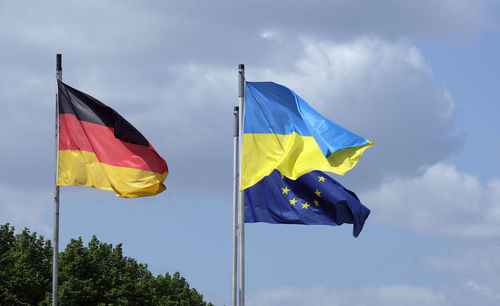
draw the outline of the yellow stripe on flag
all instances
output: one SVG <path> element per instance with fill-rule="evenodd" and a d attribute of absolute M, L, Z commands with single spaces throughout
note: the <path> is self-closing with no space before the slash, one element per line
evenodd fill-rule
<path fill-rule="evenodd" d="M 246 133 L 243 136 L 242 169 L 241 180 L 241 191 L 254 185 L 263 178 L 268 175 L 275 169 L 288 178 L 295 180 L 304 174 L 314 170 L 327 171 L 336 173 L 342 175 L 346 172 L 354 167 L 359 160 L 364 150 L 373 145 L 373 142 L 361 146 L 340 150 L 332 154 L 327 159 L 323 154 L 313 136 L 302 136 L 294 132 L 288 135 L 270 134 Z"/>
<path fill-rule="evenodd" d="M 59 150 L 59 156 L 57 185 L 76 185 L 93 187 L 99 189 L 114 191 L 116 195 L 121 197 L 130 198 L 155 195 L 166 189 L 163 183 L 168 173 L 157 173 L 149 171 L 131 168 L 115 166 L 110 165 L 99 162 L 95 154 L 91 152 L 75 150 Z"/>

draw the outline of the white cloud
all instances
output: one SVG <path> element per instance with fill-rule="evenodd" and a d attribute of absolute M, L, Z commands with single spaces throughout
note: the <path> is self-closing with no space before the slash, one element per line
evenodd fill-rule
<path fill-rule="evenodd" d="M 453 98 L 449 92 L 437 84 L 419 49 L 407 41 L 393 42 L 371 37 L 336 43 L 303 38 L 300 55 L 291 61 L 293 68 L 271 69 L 263 63 L 247 66 L 247 78 L 252 81 L 271 80 L 290 87 L 326 116 L 353 131 L 375 142 L 362 159 L 360 165 L 342 179 L 343 183 L 356 190 L 362 185 L 368 186 L 388 175 L 415 174 L 422 166 L 443 160 L 460 146 L 458 138 L 450 134 L 453 127 Z M 218 190 L 227 181 L 224 176 L 231 177 L 232 119 L 232 107 L 237 104 L 237 79 L 236 66 L 203 64 L 187 61 L 181 64 L 170 63 L 166 57 L 157 62 L 151 61 L 143 63 L 129 62 L 125 65 L 112 65 L 108 63 L 97 69 L 98 65 L 63 63 L 65 79 L 71 85 L 86 92 L 113 107 L 139 129 L 164 156 L 172 171 L 168 181 L 175 176 L 186 178 L 182 183 L 193 184 L 193 174 L 179 169 L 196 169 L 197 173 L 210 173 L 212 177 L 209 184 L 198 174 L 194 180 L 211 190 Z M 14 82 L 0 93 L 0 98 L 16 97 L 12 105 L 31 105 L 41 86 L 46 97 L 42 112 L 35 116 L 31 113 L 23 113 L 13 106 L 3 114 L 5 126 L 18 126 L 16 131 L 27 135 L 21 145 L 18 137 L 12 137 L 9 148 L 39 142 L 49 162 L 53 146 L 45 139 L 52 139 L 51 126 L 43 123 L 53 121 L 53 113 L 48 106 L 53 105 L 53 81 L 47 76 L 22 96 L 18 96 Z M 17 174 L 11 163 L 3 167 L 9 179 Z M 5 159 L 15 160 L 19 154 L 4 149 Z M 31 135 L 33 124 L 47 127 L 35 131 L 37 136 Z M 26 117 L 22 122 L 11 119 L 20 114 Z M 79 78 L 73 74 L 81 69 L 85 71 Z M 149 74 L 144 72 L 144 66 L 149 67 Z M 23 160 L 31 161 L 28 155 Z M 39 179 L 32 184 L 43 181 Z"/>
<path fill-rule="evenodd" d="M 297 306 L 301 305 L 330 306 L 350 305 L 355 306 L 398 306 L 402 305 L 409 306 L 440 306 L 451 305 L 443 294 L 424 287 L 402 286 L 381 286 L 377 287 L 365 287 L 357 289 L 353 289 L 333 290 L 322 287 L 308 288 L 283 287 L 265 290 L 251 294 L 248 298 L 248 305 L 271 306 Z"/>
<path fill-rule="evenodd" d="M 352 188 L 362 185 L 373 186 L 373 182 L 380 182 L 384 176 L 409 174 L 416 175 L 422 166 L 435 163 L 445 158 L 459 147 L 459 139 L 451 133 L 454 118 L 453 99 L 448 91 L 436 84 L 431 71 L 418 49 L 408 41 L 393 43 L 375 38 L 363 38 L 344 43 L 333 43 L 304 40 L 302 55 L 295 60 L 295 70 L 270 70 L 263 66 L 247 66 L 247 80 L 252 81 L 274 81 L 290 87 L 326 116 L 347 128 L 374 141 L 376 146 L 368 150 L 362 160 L 362 170 L 354 169 L 341 181 Z M 213 175 L 210 182 L 200 181 L 200 185 L 215 191 L 230 171 L 231 161 L 232 106 L 237 104 L 236 67 L 228 67 L 188 63 L 169 67 L 166 73 L 172 76 L 171 81 L 157 83 L 153 86 L 148 85 L 146 93 L 147 105 L 140 107 L 140 113 L 132 112 L 131 122 L 139 122 L 138 128 L 145 125 L 153 132 L 145 134 L 155 147 L 167 153 L 167 161 L 183 163 L 193 169 Z M 191 173 L 176 173 L 177 177 L 184 177 L 191 182 L 204 179 L 193 177 Z M 207 150 L 210 148 L 221 148 L 221 150 Z"/>
<path fill-rule="evenodd" d="M 282 40 L 278 32 L 274 30 L 272 30 L 268 29 L 270 30 L 265 30 L 260 33 L 260 37 L 264 39 L 274 40 L 278 41 L 282 41 Z"/>
<path fill-rule="evenodd" d="M 8 137 L 9 146 L 0 151 L 9 162 L 1 166 L 9 180 L 17 175 L 12 165 L 18 154 L 7 148 L 23 146 L 22 152 L 31 152 L 25 143 L 34 144 L 44 150 L 47 166 L 53 146 L 45 139 L 51 139 L 51 126 L 54 91 L 53 71 L 55 51 L 63 52 L 64 81 L 112 106 L 145 134 L 155 147 L 173 158 L 176 164 L 173 170 L 188 166 L 200 173 L 231 173 L 232 106 L 236 104 L 236 65 L 241 62 L 246 63 L 248 80 L 272 80 L 290 87 L 325 115 L 349 129 L 376 142 L 362 159 L 359 167 L 352 170 L 341 182 L 358 191 L 391 175 L 415 175 L 420 167 L 441 161 L 459 148 L 461 139 L 452 135 L 454 112 L 453 94 L 436 82 L 419 49 L 409 41 L 392 39 L 407 34 L 388 35 L 384 26 L 366 11 L 366 5 L 316 2 L 303 6 L 298 4 L 266 3 L 268 11 L 263 12 L 254 3 L 245 10 L 225 3 L 226 10 L 218 11 L 218 1 L 194 11 L 192 3 L 137 5 L 131 2 L 117 4 L 98 5 L 103 12 L 113 5 L 112 14 L 97 14 L 90 24 L 86 16 L 94 15 L 96 9 L 83 5 L 69 7 L 64 3 L 57 10 L 76 10 L 79 14 L 62 14 L 62 19 L 48 19 L 36 7 L 31 5 L 24 13 L 27 19 L 10 19 L 21 9 L 19 5 L 5 4 L 0 23 L 19 30 L 0 36 L 0 43 L 11 46 L 26 46 L 18 51 L 13 48 L 1 51 L 10 66 L 0 72 L 0 80 L 10 80 L 1 86 L 0 99 L 12 102 L 0 116 L 4 126 L 13 127 L 24 136 L 21 144 L 17 135 Z M 469 28 L 481 28 L 482 4 L 464 0 L 454 4 L 448 1 L 436 4 L 426 1 L 418 5 L 393 1 L 370 5 L 374 11 L 393 12 L 382 21 L 400 24 L 401 20 L 393 20 L 399 12 L 414 24 L 424 23 L 417 17 L 429 11 L 425 24 L 453 23 L 453 31 L 457 31 L 462 23 L 473 24 Z M 20 112 L 18 106 L 33 107 L 33 96 L 42 101 L 36 106 L 44 111 L 36 116 L 28 112 Z M 367 16 L 367 25 L 345 19 L 344 8 L 354 16 Z M 314 9 L 313 18 L 296 17 Z M 349 39 L 331 32 L 352 33 Z M 247 12 L 243 15 L 227 13 L 238 9 Z M 29 75 L 29 86 L 18 81 Z M 255 22 L 237 22 L 232 18 L 244 18 Z M 31 161 L 29 153 L 21 153 L 23 160 Z M 47 127 L 33 132 L 32 125 Z M 268 14 L 279 9 L 274 19 Z M 55 50 L 57 45 L 64 45 L 65 49 Z M 221 180 L 211 179 L 217 185 L 221 185 Z M 216 152 L 205 149 L 219 147 Z M 37 186 L 39 179 L 29 183 Z M 200 27 L 211 31 L 199 31 Z"/>
<path fill-rule="evenodd" d="M 461 275 L 465 279 L 458 287 L 456 291 L 460 291 L 459 295 L 475 295 L 489 301 L 498 303 L 500 299 L 500 246 L 496 241 L 489 245 L 481 244 L 481 246 L 467 245 L 445 253 L 435 254 L 426 258 L 427 263 L 436 268 Z"/>
<path fill-rule="evenodd" d="M 485 274 L 497 275 L 500 279 L 500 244 L 495 245 L 483 246 L 482 248 L 464 247 L 445 254 L 435 255 L 428 257 L 427 262 L 435 267 L 446 270 L 460 273 L 465 275 L 474 276 L 487 275 Z"/>
<path fill-rule="evenodd" d="M 454 111 L 452 94 L 434 81 L 431 70 L 417 47 L 409 41 L 396 40 L 426 26 L 437 27 L 447 33 L 475 31 L 483 27 L 484 4 L 468 0 L 439 2 L 425 1 L 419 5 L 389 0 L 378 4 L 366 4 L 314 1 L 305 6 L 299 3 L 265 2 L 266 12 L 255 4 L 229 4 L 225 2 L 168 4 L 157 2 L 147 6 L 124 2 L 95 6 L 66 4 L 62 2 L 56 7 L 31 5 L 26 9 L 18 4 L 4 3 L 0 15 L 0 25 L 18 30 L 5 32 L 0 38 L 3 45 L 24 48 L 4 48 L 1 52 L 8 66 L 0 72 L 0 79 L 9 81 L 1 86 L 0 99 L 11 102 L 0 116 L 4 126 L 12 127 L 24 136 L 21 144 L 18 135 L 6 137 L 9 144 L 1 152 L 5 160 L 3 182 L 17 176 L 13 161 L 21 154 L 22 159 L 29 162 L 32 143 L 43 152 L 44 166 L 50 162 L 51 125 L 54 88 L 53 72 L 55 51 L 63 53 L 64 80 L 112 106 L 140 129 L 159 151 L 166 152 L 167 162 L 174 163 L 171 175 L 182 168 L 196 169 L 198 173 L 231 173 L 232 106 L 236 104 L 236 65 L 241 62 L 246 63 L 249 80 L 272 80 L 290 87 L 328 117 L 376 143 L 366 154 L 358 167 L 353 170 L 341 181 L 357 191 L 390 175 L 414 175 L 420 167 L 442 161 L 459 147 L 461 141 L 452 135 Z M 34 103 L 44 111 L 35 116 L 31 113 L 19 111 L 18 105 L 32 109 Z M 57 19 L 48 19 L 43 11 L 70 11 Z M 21 153 L 15 153 L 9 148 L 22 146 Z M 19 81 L 30 75 L 29 86 Z M 33 132 L 32 125 L 46 127 Z M 13 18 L 21 11 L 25 19 Z M 219 187 L 223 180 L 211 179 Z M 29 184 L 37 185 L 42 179 L 37 179 Z M 395 35 L 390 28 L 402 30 Z M 370 11 L 381 12 L 380 17 Z M 65 49 L 56 50 L 61 44 Z M 206 150 L 217 147 L 217 151 Z"/>
<path fill-rule="evenodd" d="M 2 53 L 8 54 L 11 60 L 22 54 L 27 60 L 36 61 L 31 50 L 36 50 L 45 56 L 53 55 L 57 51 L 69 54 L 88 65 L 107 65 L 101 60 L 104 54 L 108 62 L 120 63 L 124 61 L 142 64 L 165 60 L 174 65 L 193 60 L 205 64 L 245 61 L 255 63 L 263 63 L 277 67 L 290 63 L 289 53 L 296 54 L 298 37 L 312 37 L 322 40 L 343 40 L 372 34 L 390 40 L 411 37 L 425 40 L 434 39 L 460 41 L 474 36 L 497 22 L 490 14 L 498 6 L 491 1 L 455 0 L 434 1 L 424 0 L 418 2 L 390 0 L 372 2 L 311 0 L 307 2 L 278 0 L 272 2 L 260 0 L 249 2 L 231 2 L 214 0 L 209 2 L 182 1 L 177 3 L 171 2 L 151 1 L 146 5 L 132 1 L 92 1 L 69 3 L 63 0 L 40 4 L 22 1 L 2 2 L 0 12 L 0 27 L 15 30 L 3 31 L 0 40 L 4 46 L 20 46 L 16 48 L 3 48 Z M 269 33 L 269 28 L 287 39 L 280 47 L 271 40 L 262 38 L 261 33 Z M 59 18 L 50 18 L 55 14 Z"/>
<path fill-rule="evenodd" d="M 372 37 L 365 37 L 346 42 L 334 42 L 303 40 L 303 54 L 295 62 L 295 70 L 291 73 L 248 67 L 248 80 L 261 81 L 271 80 L 288 86 L 324 115 L 347 128 L 375 142 L 375 146 L 367 151 L 361 161 L 362 166 L 354 168 L 341 182 L 360 190 L 360 185 L 373 185 L 373 182 L 380 183 L 383 177 L 393 175 L 415 175 L 422 166 L 439 162 L 461 147 L 461 139 L 453 134 L 454 120 L 454 102 L 451 93 L 436 82 L 430 68 L 417 47 L 407 41 L 392 42 Z"/>
<path fill-rule="evenodd" d="M 453 165 L 438 163 L 426 169 L 421 176 L 411 177 L 395 177 L 385 180 L 381 187 L 361 195 L 362 200 L 372 209 L 371 218 L 382 223 L 391 223 L 421 233 L 442 234 L 463 237 L 498 237 L 500 233 L 500 178 L 490 179 L 487 183 L 481 183 L 479 179 L 471 174 L 459 172 Z"/>
<path fill-rule="evenodd" d="M 492 286 L 489 284 L 485 284 L 484 280 L 478 280 L 480 281 L 473 280 L 469 280 L 466 284 L 467 287 L 474 292 L 482 296 L 487 298 L 491 298 L 497 300 L 497 302 L 500 302 L 500 293 L 498 293 L 500 288 L 500 282 L 497 281 L 496 286 Z"/>

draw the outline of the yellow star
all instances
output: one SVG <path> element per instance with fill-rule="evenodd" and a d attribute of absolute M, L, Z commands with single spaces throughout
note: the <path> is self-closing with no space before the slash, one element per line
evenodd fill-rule
<path fill-rule="evenodd" d="M 317 197 L 321 197 L 321 193 L 317 188 L 316 191 L 313 193 L 315 193 Z"/>
<path fill-rule="evenodd" d="M 319 206 L 319 202 L 316 200 L 313 201 L 313 202 L 317 208 Z"/>
<path fill-rule="evenodd" d="M 290 200 L 290 205 L 294 205 L 294 207 L 297 201 L 295 198 L 294 196 L 294 198 Z"/>
<path fill-rule="evenodd" d="M 307 209 L 310 205 L 306 202 L 302 204 L 302 208 L 305 209 Z"/>
<path fill-rule="evenodd" d="M 319 182 L 325 182 L 325 177 L 321 176 L 319 176 L 318 179 Z"/>
<path fill-rule="evenodd" d="M 286 188 L 281 188 L 282 190 L 282 194 L 288 194 L 289 191 L 291 191 L 287 188 L 289 187 L 284 187 Z"/>

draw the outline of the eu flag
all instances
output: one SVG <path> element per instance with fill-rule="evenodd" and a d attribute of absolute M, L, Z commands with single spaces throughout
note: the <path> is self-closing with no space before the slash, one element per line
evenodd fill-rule
<path fill-rule="evenodd" d="M 353 234 L 356 238 L 361 231 L 369 214 L 370 210 L 361 203 L 355 193 L 347 189 L 328 175 L 320 171 L 314 171 L 304 174 L 296 180 L 288 179 L 275 169 L 271 174 L 265 177 L 252 187 L 245 189 L 245 223 L 263 222 L 276 224 L 280 223 L 291 224 L 322 225 L 340 225 L 344 223 L 353 224 Z"/>

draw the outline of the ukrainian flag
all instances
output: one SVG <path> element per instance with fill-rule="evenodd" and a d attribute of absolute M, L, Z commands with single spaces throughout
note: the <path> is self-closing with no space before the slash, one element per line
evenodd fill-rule
<path fill-rule="evenodd" d="M 374 144 L 370 141 L 353 133 L 324 117 L 312 108 L 301 98 L 291 90 L 281 85 L 270 82 L 246 82 L 246 90 L 242 157 L 241 190 L 251 187 L 276 169 L 283 175 L 294 180 L 307 173 L 316 170 L 333 172 L 342 175 L 355 166 L 365 149 Z"/>

